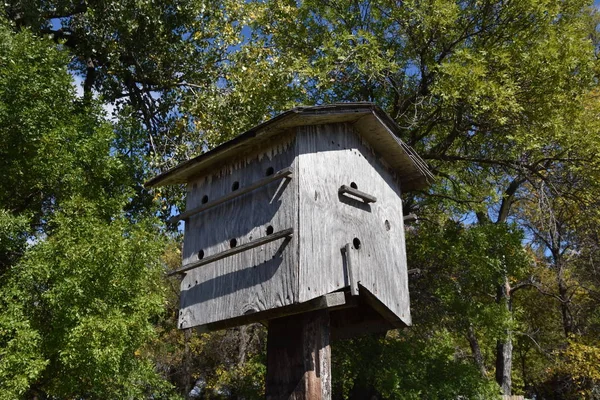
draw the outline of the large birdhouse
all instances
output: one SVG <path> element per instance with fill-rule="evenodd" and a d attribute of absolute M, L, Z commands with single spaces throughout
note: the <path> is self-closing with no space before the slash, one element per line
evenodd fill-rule
<path fill-rule="evenodd" d="M 271 319 L 323 308 L 331 309 L 331 325 L 344 330 L 338 336 L 349 336 L 370 326 L 387 329 L 411 324 L 401 193 L 425 187 L 432 176 L 424 163 L 415 152 L 398 138 L 398 127 L 380 108 L 368 103 L 350 103 L 310 107 L 299 107 L 284 113 L 197 157 L 185 162 L 147 182 L 150 187 L 179 184 L 187 185 L 186 210 L 172 219 L 185 221 L 183 263 L 177 273 L 182 275 L 179 328 L 199 327 L 203 330 L 212 330 L 255 322 L 267 322 Z"/>

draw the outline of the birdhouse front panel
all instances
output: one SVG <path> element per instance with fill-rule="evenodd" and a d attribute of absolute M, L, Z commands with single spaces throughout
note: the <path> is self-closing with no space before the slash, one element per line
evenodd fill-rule
<path fill-rule="evenodd" d="M 300 303 L 349 286 L 354 294 L 365 290 L 394 314 L 391 318 L 400 320 L 405 324 L 410 324 L 409 298 L 402 207 L 399 182 L 395 174 L 349 122 L 299 127 L 297 132 L 299 181 L 299 205 Z"/>
<path fill-rule="evenodd" d="M 193 212 L 186 220 L 183 253 L 183 265 L 200 265 L 187 272 L 181 283 L 181 300 L 179 327 L 184 328 L 212 323 L 283 306 L 298 302 L 297 221 L 297 180 L 294 175 L 296 159 L 296 141 L 294 132 L 281 136 L 270 144 L 259 149 L 249 149 L 243 156 L 227 161 L 210 173 L 191 180 L 188 186 L 186 212 Z"/>

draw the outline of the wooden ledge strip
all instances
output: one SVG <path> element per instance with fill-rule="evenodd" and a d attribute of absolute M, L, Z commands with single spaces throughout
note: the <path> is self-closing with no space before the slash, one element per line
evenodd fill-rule
<path fill-rule="evenodd" d="M 352 255 L 351 256 L 352 247 L 350 243 L 346 244 L 344 249 L 345 253 L 347 267 L 347 271 L 350 288 L 350 292 L 352 296 L 358 296 L 359 294 L 358 282 L 355 281 L 355 271 L 353 270 Z"/>
<path fill-rule="evenodd" d="M 248 186 L 237 190 L 217 199 L 182 213 L 169 219 L 169 222 L 174 223 L 187 219 L 191 216 L 199 213 L 219 205 L 230 200 L 243 195 L 279 179 L 291 177 L 293 173 L 293 167 L 287 167 Z"/>
<path fill-rule="evenodd" d="M 346 185 L 342 185 L 339 189 L 338 192 L 341 194 L 349 194 L 353 196 L 361 199 L 366 203 L 373 203 L 377 201 L 376 197 L 368 194 L 359 190 Z"/>
<path fill-rule="evenodd" d="M 243 244 L 197 261 L 186 265 L 175 271 L 169 273 L 168 275 L 170 276 L 183 273 L 190 270 L 228 257 L 262 245 L 286 237 L 291 237 L 294 231 L 293 228 L 289 228 L 274 233 Z"/>

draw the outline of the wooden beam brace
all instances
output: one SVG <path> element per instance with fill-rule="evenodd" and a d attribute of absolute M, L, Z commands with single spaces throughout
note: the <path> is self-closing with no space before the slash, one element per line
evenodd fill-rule
<path fill-rule="evenodd" d="M 358 296 L 359 294 L 358 282 L 356 282 L 355 277 L 355 271 L 353 270 L 353 266 L 351 253 L 352 249 L 352 245 L 349 243 L 345 245 L 344 250 L 346 260 L 346 264 L 348 277 L 350 288 L 350 292 L 352 296 Z"/>

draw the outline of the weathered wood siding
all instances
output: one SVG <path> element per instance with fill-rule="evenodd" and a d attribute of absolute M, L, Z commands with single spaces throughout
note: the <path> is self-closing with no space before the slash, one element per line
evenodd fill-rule
<path fill-rule="evenodd" d="M 270 168 L 272 173 L 290 166 L 294 169 L 291 179 L 281 179 L 193 216 L 186 220 L 183 256 L 183 265 L 199 260 L 201 251 L 204 257 L 209 257 L 231 248 L 231 240 L 236 239 L 237 246 L 267 235 L 267 228 L 276 232 L 290 228 L 294 228 L 294 235 L 289 239 L 280 239 L 189 271 L 181 282 L 181 301 L 179 323 L 181 329 L 234 318 L 247 314 L 284 306 L 298 302 L 297 213 L 297 179 L 295 134 L 282 135 L 269 147 L 249 154 L 216 170 L 210 175 L 200 177 L 188 185 L 186 209 L 192 209 L 207 201 L 213 201 L 232 192 L 234 185 L 244 188 L 264 178 Z"/>
<path fill-rule="evenodd" d="M 354 130 L 350 123 L 298 127 L 297 134 L 299 178 L 299 262 L 301 266 L 299 277 L 299 300 L 303 302 L 350 285 L 350 280 L 343 248 L 348 243 L 352 244 L 350 253 L 353 277 L 405 323 L 410 325 L 410 317 L 403 221 L 400 188 L 395 177 Z M 377 202 L 369 204 L 338 192 L 340 186 L 353 184 L 360 190 L 376 197 Z M 360 240 L 360 249 L 355 248 L 355 239 Z"/>

